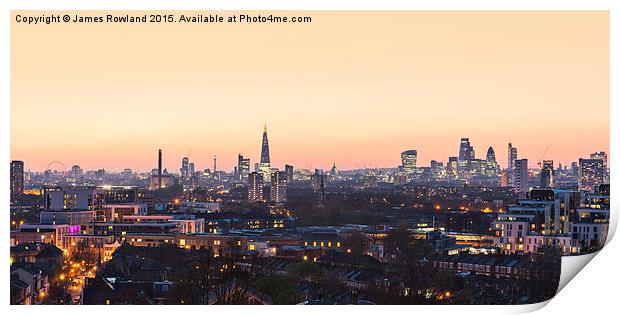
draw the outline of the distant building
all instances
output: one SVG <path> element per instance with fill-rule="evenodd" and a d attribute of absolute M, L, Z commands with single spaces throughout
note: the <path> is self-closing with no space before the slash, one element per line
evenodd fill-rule
<path fill-rule="evenodd" d="M 541 167 L 540 174 L 540 187 L 543 188 L 552 188 L 553 186 L 553 177 L 555 172 L 553 164 L 553 160 L 544 160 Z"/>
<path fill-rule="evenodd" d="M 515 166 L 515 162 L 518 158 L 517 149 L 515 146 L 514 148 L 510 142 L 508 145 L 508 162 L 507 169 L 511 171 L 513 170 Z"/>
<path fill-rule="evenodd" d="M 515 193 L 516 192 L 521 196 L 525 196 L 525 194 L 528 190 L 529 186 L 528 185 L 529 180 L 528 167 L 528 159 L 520 159 L 515 161 L 513 172 Z"/>
<path fill-rule="evenodd" d="M 485 164 L 485 171 L 486 175 L 493 176 L 498 175 L 499 173 L 499 166 L 496 160 L 496 157 L 494 151 L 492 147 L 489 147 L 487 151 L 486 159 Z"/>
<path fill-rule="evenodd" d="M 252 202 L 259 202 L 264 200 L 263 193 L 264 184 L 263 179 L 263 173 L 253 172 L 249 174 L 248 181 L 248 200 Z"/>
<path fill-rule="evenodd" d="M 10 199 L 11 202 L 15 202 L 19 200 L 22 196 L 24 189 L 24 165 L 23 161 L 13 160 L 10 164 L 10 188 L 11 192 Z"/>
<path fill-rule="evenodd" d="M 330 171 L 330 176 L 337 176 L 338 174 L 338 170 L 335 164 L 336 163 L 334 163 Z"/>
<path fill-rule="evenodd" d="M 403 172 L 407 174 L 411 174 L 415 172 L 416 168 L 417 158 L 417 151 L 415 150 L 408 150 L 401 153 L 401 160 Z"/>
<path fill-rule="evenodd" d="M 189 176 L 189 161 L 188 157 L 183 157 L 182 162 L 181 168 L 180 169 L 181 179 L 187 179 Z"/>
<path fill-rule="evenodd" d="M 81 169 L 79 165 L 73 165 L 70 171 L 70 177 L 77 178 L 78 178 L 83 175 L 83 170 Z"/>
<path fill-rule="evenodd" d="M 579 166 L 578 162 L 572 162 L 571 165 L 571 173 L 574 177 L 578 177 L 579 175 Z"/>
<path fill-rule="evenodd" d="M 287 201 L 287 181 L 285 172 L 276 171 L 271 174 L 271 180 L 270 201 L 277 203 L 282 203 Z"/>
<path fill-rule="evenodd" d="M 268 138 L 267 133 L 267 128 L 265 124 L 263 135 L 261 150 L 261 158 L 259 166 L 259 171 L 262 173 L 264 180 L 269 181 L 270 179 L 271 171 L 270 158 Z"/>
<path fill-rule="evenodd" d="M 154 182 L 152 176 L 151 178 L 150 189 L 160 189 L 162 188 L 162 184 L 163 164 L 162 166 L 163 160 L 163 156 L 162 151 L 160 148 L 158 151 L 158 166 L 156 176 L 157 176 L 155 182 Z"/>
<path fill-rule="evenodd" d="M 177 179 L 174 175 L 166 173 L 164 173 L 165 174 L 151 176 L 149 185 L 149 189 L 151 190 L 155 190 L 159 188 L 165 188 L 176 185 L 178 183 Z"/>
<path fill-rule="evenodd" d="M 294 179 L 294 167 L 291 165 L 285 165 L 285 169 L 287 184 L 289 184 L 293 183 Z"/>
<path fill-rule="evenodd" d="M 461 138 L 459 152 L 459 161 L 467 161 L 475 159 L 475 152 L 473 148 L 470 143 L 469 138 Z"/>
<path fill-rule="evenodd" d="M 604 160 L 600 159 L 587 159 L 579 158 L 579 191 L 585 191 L 594 192 L 596 187 L 600 185 L 605 183 L 605 177 Z"/>
<path fill-rule="evenodd" d="M 315 169 L 314 173 L 311 177 L 311 182 L 313 190 L 316 192 L 321 188 L 321 185 L 324 185 L 324 170 L 322 169 Z"/>
<path fill-rule="evenodd" d="M 434 180 L 442 179 L 446 176 L 446 172 L 443 163 L 432 159 L 430 169 L 431 169 L 431 173 L 433 177 Z"/>
<path fill-rule="evenodd" d="M 190 177 L 194 176 L 195 170 L 195 164 L 192 162 L 191 161 L 188 165 L 188 176 Z"/>
<path fill-rule="evenodd" d="M 454 179 L 458 178 L 458 157 L 449 157 L 448 160 L 448 162 L 446 166 L 446 171 L 449 177 L 452 177 L 450 178 Z"/>
<path fill-rule="evenodd" d="M 250 159 L 248 158 L 244 158 L 244 156 L 240 154 L 238 156 L 237 172 L 238 171 L 239 180 L 243 181 L 247 181 L 249 173 L 250 173 Z"/>

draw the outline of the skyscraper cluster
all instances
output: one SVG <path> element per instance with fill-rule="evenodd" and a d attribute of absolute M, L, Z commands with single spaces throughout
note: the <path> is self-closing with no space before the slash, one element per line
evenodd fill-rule
<path fill-rule="evenodd" d="M 462 179 L 468 181 L 475 177 L 479 180 L 487 181 L 489 180 L 494 181 L 500 173 L 500 168 L 497 162 L 493 148 L 489 146 L 485 159 L 476 159 L 475 151 L 468 138 L 461 138 L 458 156 L 449 157 L 446 164 L 432 159 L 430 168 L 417 166 L 417 158 L 418 152 L 415 150 L 407 150 L 401 153 L 401 163 L 400 170 L 403 175 L 396 175 L 395 178 L 404 178 L 408 181 L 415 180 L 458 180 Z"/>

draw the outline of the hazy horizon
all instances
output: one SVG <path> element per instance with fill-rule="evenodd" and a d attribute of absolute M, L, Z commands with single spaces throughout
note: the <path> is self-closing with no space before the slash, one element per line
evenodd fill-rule
<path fill-rule="evenodd" d="M 281 168 L 288 163 L 300 168 L 330 168 L 333 163 L 340 169 L 399 166 L 401 151 L 417 149 L 419 166 L 428 166 L 431 160 L 447 162 L 449 156 L 458 156 L 460 137 L 469 137 L 478 158 L 485 158 L 488 146 L 492 146 L 500 166 L 506 167 L 508 141 L 518 148 L 519 158 L 527 158 L 533 167 L 549 147 L 544 157 L 566 165 L 599 150 L 610 154 L 609 55 L 609 13 L 602 11 L 445 12 L 301 11 L 312 18 L 312 23 L 290 24 L 72 24 L 28 25 L 11 22 L 11 159 L 23 160 L 26 170 L 44 170 L 50 161 L 61 161 L 69 168 L 76 163 L 85 169 L 132 170 L 149 171 L 157 166 L 157 149 L 164 149 L 164 168 L 177 173 L 183 157 L 189 155 L 197 170 L 212 169 L 214 155 L 218 156 L 218 169 L 232 171 L 239 153 L 251 159 L 251 167 L 259 159 L 263 124 L 267 122 L 272 166 Z M 80 11 L 81 15 L 96 15 L 98 11 Z M 278 15 L 294 14 L 279 10 Z M 211 12 L 227 15 L 235 12 Z"/>

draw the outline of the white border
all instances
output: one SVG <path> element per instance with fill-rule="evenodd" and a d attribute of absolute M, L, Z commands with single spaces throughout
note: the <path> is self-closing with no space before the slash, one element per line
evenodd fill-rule
<path fill-rule="evenodd" d="M 293 1 L 271 0 L 256 2 L 235 0 L 205 1 L 180 0 L 176 1 L 146 0 L 128 2 L 117 0 L 110 1 L 94 0 L 80 2 L 76 1 L 25 0 L 21 1 L 1 1 L 0 6 L 4 11 L 0 15 L 0 58 L 2 73 L 0 80 L 1 132 L 0 143 L 2 147 L 0 155 L 3 160 L 0 178 L 8 179 L 9 169 L 6 163 L 9 159 L 10 131 L 10 37 L 9 26 L 10 10 L 132 10 L 200 9 L 223 10 L 407 10 L 610 10 L 611 16 L 611 97 L 611 143 L 610 162 L 612 183 L 618 182 L 618 176 L 613 167 L 620 154 L 617 144 L 620 136 L 618 98 L 618 63 L 619 17 L 620 1 L 608 0 L 520 0 L 437 0 L 433 1 L 361 0 L 356 1 L 302 0 Z M 589 266 L 587 274 L 577 276 L 578 286 L 569 286 L 556 296 L 543 311 L 562 312 L 605 310 L 614 306 L 619 277 L 613 268 L 617 263 L 618 247 L 616 242 L 605 246 L 602 256 L 595 258 L 596 266 Z M 449 306 L 445 307 L 427 306 L 369 306 L 359 307 L 349 306 L 337 308 L 326 306 L 300 307 L 257 307 L 249 309 L 242 307 L 221 307 L 205 309 L 198 306 L 183 307 L 185 312 L 225 311 L 279 313 L 306 313 L 348 311 L 354 307 L 355 311 L 369 314 L 378 310 L 393 312 L 430 312 L 442 314 L 451 314 L 455 312 L 496 312 L 505 313 L 528 312 L 538 309 L 548 303 L 541 303 L 536 305 L 522 306 Z M 563 280 L 568 279 L 568 273 L 575 275 L 594 254 L 589 257 L 577 257 L 568 265 L 563 262 Z M 612 185 L 612 206 L 609 242 L 616 229 L 618 216 L 618 200 L 616 187 Z M 8 273 L 0 273 L 4 288 L 1 298 L 5 306 L 9 304 Z M 4 192 L 0 198 L 0 205 L 8 205 L 8 180 L 0 180 L 0 189 Z M 1 221 L 4 235 L 8 235 L 9 218 L 6 209 Z M 48 307 L 35 309 L 54 313 L 67 312 L 66 307 Z M 23 307 L 8 307 L 11 314 L 30 312 L 33 308 Z M 109 307 L 101 306 L 78 310 L 99 313 L 109 311 Z M 145 313 L 152 309 L 140 306 L 132 306 L 131 312 Z M 178 307 L 158 307 L 156 311 L 175 311 Z M 8 245 L 2 248 L 6 258 L 9 254 Z M 5 271 L 9 260 L 5 259 Z"/>

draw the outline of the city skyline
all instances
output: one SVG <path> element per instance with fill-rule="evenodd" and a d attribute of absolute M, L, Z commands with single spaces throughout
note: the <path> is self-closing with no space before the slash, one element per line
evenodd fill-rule
<path fill-rule="evenodd" d="M 610 79 L 610 11 L 33 11 L 11 11 L 9 231 L 11 305 L 329 305 L 541 305 L 555 296 L 565 283 L 563 257 L 591 255 L 602 249 L 611 238 Z"/>
<path fill-rule="evenodd" d="M 150 170 L 156 167 L 153 151 L 164 149 L 164 167 L 176 171 L 184 155 L 196 162 L 196 169 L 210 168 L 213 155 L 219 156 L 219 169 L 232 170 L 239 152 L 256 163 L 260 156 L 260 131 L 265 121 L 269 125 L 271 165 L 281 168 L 288 163 L 299 167 L 328 168 L 334 163 L 341 169 L 398 166 L 402 150 L 417 149 L 419 165 L 428 165 L 431 160 L 444 161 L 458 153 L 458 139 L 469 136 L 479 158 L 491 146 L 495 149 L 499 165 L 506 166 L 506 146 L 509 141 L 519 148 L 519 155 L 537 162 L 543 154 L 564 165 L 597 151 L 609 152 L 609 23 L 608 12 L 437 12 L 334 13 L 308 11 L 313 17 L 312 25 L 174 24 L 105 25 L 87 24 L 77 29 L 69 24 L 56 24 L 40 29 L 13 22 L 11 29 L 12 53 L 11 159 L 24 160 L 26 169 L 43 170 L 53 159 L 87 168 Z M 207 41 L 186 41 L 206 37 Z M 39 47 L 49 47 L 43 55 Z"/>
<path fill-rule="evenodd" d="M 179 168 L 183 168 L 184 163 L 191 163 L 196 165 L 196 171 L 210 169 L 212 172 L 214 155 L 209 157 L 205 160 L 197 160 L 189 155 L 179 155 L 178 158 L 171 159 L 167 157 L 166 150 L 161 148 L 155 150 L 161 150 L 163 155 L 162 170 L 166 170 L 170 173 L 182 173 Z M 401 152 L 395 152 L 394 165 L 385 165 L 379 166 L 370 164 L 366 165 L 358 165 L 348 168 L 339 166 L 338 163 L 330 163 L 321 166 L 305 165 L 296 165 L 285 160 L 270 166 L 284 171 L 285 165 L 292 165 L 302 169 L 329 169 L 335 164 L 340 170 L 354 170 L 368 168 L 396 168 L 402 165 L 401 156 Z M 139 168 L 135 169 L 130 167 L 110 168 L 106 168 L 101 165 L 90 168 L 78 163 L 67 163 L 62 161 L 56 160 L 49 161 L 46 166 L 53 164 L 49 169 L 58 170 L 58 162 L 64 164 L 66 171 L 70 170 L 71 166 L 76 165 L 85 170 L 91 170 L 104 169 L 115 172 L 119 172 L 125 169 L 130 169 L 135 172 L 150 172 L 155 169 L 158 169 L 158 158 L 153 158 L 153 167 L 141 169 Z M 559 167 L 560 163 L 563 167 L 570 167 L 572 162 L 578 162 L 580 158 L 588 158 L 591 154 L 599 152 L 605 152 L 609 158 L 609 151 L 601 150 L 595 150 L 591 152 L 585 152 L 571 161 L 564 162 L 554 159 L 547 148 L 542 154 L 540 161 L 547 160 L 551 160 L 555 162 L 555 167 Z M 459 154 L 457 147 L 454 153 L 442 159 L 430 159 L 427 164 L 424 160 L 419 159 L 420 154 L 420 150 L 413 149 L 417 154 L 416 167 L 429 167 L 432 160 L 446 164 L 449 157 L 454 157 L 458 158 Z M 238 155 L 249 156 L 245 153 L 238 153 L 235 157 L 232 162 L 224 160 L 224 165 L 231 164 L 230 168 L 224 167 L 218 167 L 218 170 L 222 170 L 228 172 L 232 172 L 238 161 Z M 486 159 L 487 148 L 478 148 L 472 144 L 477 159 Z M 535 159 L 524 155 L 523 156 L 519 150 L 518 159 L 528 159 L 531 163 L 529 168 L 536 168 L 540 158 Z M 24 170 L 38 172 L 43 172 L 49 168 L 45 167 L 41 169 L 28 168 L 28 161 L 17 158 L 10 160 L 20 161 L 24 161 Z M 505 151 L 500 151 L 496 148 L 491 146 L 495 152 L 495 157 L 498 162 L 502 160 L 502 156 L 507 156 L 508 149 L 508 143 Z M 254 171 L 255 162 L 260 164 L 260 158 L 256 159 L 250 159 L 250 170 Z M 499 163 L 500 169 L 507 169 L 508 158 L 506 157 L 504 163 Z M 263 151 L 263 144 L 261 144 L 260 153 L 251 155 L 261 156 Z M 263 132 L 263 141 L 265 141 L 266 128 Z M 518 147 L 512 142 L 513 148 Z M 267 152 L 271 149 L 267 146 Z M 503 152 L 499 154 L 496 152 Z"/>

